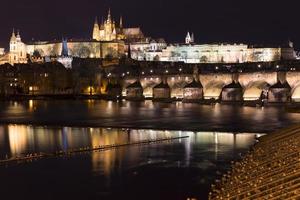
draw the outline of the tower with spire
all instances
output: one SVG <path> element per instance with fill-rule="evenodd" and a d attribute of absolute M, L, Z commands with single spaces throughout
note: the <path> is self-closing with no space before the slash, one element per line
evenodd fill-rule
<path fill-rule="evenodd" d="M 100 32 L 99 34 L 100 29 L 98 21 L 98 19 L 96 16 L 93 29 L 93 33 L 92 37 L 93 39 L 98 41 L 99 39 L 100 41 Z"/>
<path fill-rule="evenodd" d="M 187 32 L 186 39 L 185 37 L 185 42 L 186 44 L 190 44 L 194 43 L 194 34 L 192 33 L 191 35 L 190 32 Z"/>
<path fill-rule="evenodd" d="M 61 54 L 58 58 L 57 56 L 57 61 L 64 65 L 66 67 L 64 68 L 71 69 L 72 67 L 72 63 L 73 59 L 70 55 L 69 57 L 68 43 L 66 38 L 65 40 L 63 37 L 62 42 L 62 47 Z"/>

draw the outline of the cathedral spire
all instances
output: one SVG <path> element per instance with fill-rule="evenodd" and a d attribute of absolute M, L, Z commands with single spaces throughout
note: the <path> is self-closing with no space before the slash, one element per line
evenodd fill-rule
<path fill-rule="evenodd" d="M 107 20 L 110 22 L 112 21 L 111 16 L 111 9 L 109 7 Z"/>
<path fill-rule="evenodd" d="M 123 17 L 121 15 L 120 20 L 120 24 L 119 25 L 122 30 L 123 26 Z"/>
<path fill-rule="evenodd" d="M 98 21 L 98 17 L 96 15 L 94 25 L 99 25 Z"/>
<path fill-rule="evenodd" d="M 98 19 L 96 16 L 94 26 L 93 28 L 92 39 L 97 40 L 99 40 L 99 28 Z"/>

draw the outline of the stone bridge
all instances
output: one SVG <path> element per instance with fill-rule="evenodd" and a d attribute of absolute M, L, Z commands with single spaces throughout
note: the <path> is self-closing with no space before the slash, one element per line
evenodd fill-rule
<path fill-rule="evenodd" d="M 140 82 L 143 89 L 143 93 L 145 97 L 153 97 L 153 88 L 162 82 L 166 82 L 170 88 L 170 98 L 184 98 L 184 89 L 186 85 L 192 82 L 196 79 L 201 83 L 203 96 L 204 99 L 221 99 L 225 101 L 236 100 L 234 96 L 239 95 L 241 96 L 243 101 L 250 101 L 259 100 L 264 98 L 269 100 L 270 102 L 295 101 L 300 101 L 300 72 L 294 72 L 262 72 L 240 73 L 215 73 L 194 75 L 190 74 L 170 75 L 156 75 L 136 77 L 125 77 L 122 84 L 123 90 L 123 95 L 126 96 L 126 88 L 138 80 Z M 231 92 L 236 89 L 236 92 Z"/>

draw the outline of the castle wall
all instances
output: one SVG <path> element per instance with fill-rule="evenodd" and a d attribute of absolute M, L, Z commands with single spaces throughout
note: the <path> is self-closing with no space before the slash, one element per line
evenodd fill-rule
<path fill-rule="evenodd" d="M 113 57 L 113 58 L 117 58 L 125 54 L 125 46 L 124 42 L 108 42 L 86 41 L 68 41 L 68 47 L 69 55 L 72 57 L 87 58 L 87 57 L 98 58 L 103 58 L 109 56 L 109 55 Z M 34 51 L 38 51 L 41 56 L 57 56 L 61 55 L 62 49 L 62 43 L 60 42 L 47 43 L 43 43 L 39 43 L 31 44 L 26 46 L 27 52 L 28 54 L 33 55 Z"/>

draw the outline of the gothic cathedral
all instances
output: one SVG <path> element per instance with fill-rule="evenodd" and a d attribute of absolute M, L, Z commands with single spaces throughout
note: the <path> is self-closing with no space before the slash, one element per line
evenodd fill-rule
<path fill-rule="evenodd" d="M 123 29 L 123 24 L 122 17 L 120 17 L 120 21 L 118 26 L 113 19 L 112 19 L 110 10 L 109 9 L 107 19 L 99 24 L 97 18 L 96 19 L 94 25 L 92 38 L 95 40 L 100 41 L 106 41 L 123 40 L 125 39 L 125 35 Z"/>

